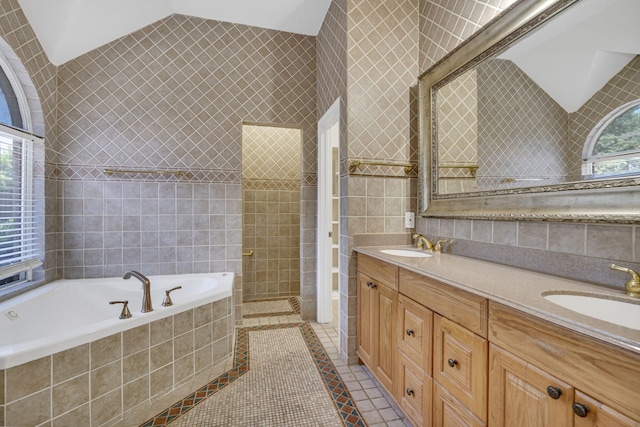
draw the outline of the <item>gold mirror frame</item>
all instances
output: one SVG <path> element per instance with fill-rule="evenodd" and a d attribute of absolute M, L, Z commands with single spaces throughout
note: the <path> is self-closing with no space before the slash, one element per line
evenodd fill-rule
<path fill-rule="evenodd" d="M 451 80 L 502 49 L 539 25 L 578 2 L 580 0 L 520 0 L 515 3 L 471 38 L 466 41 L 442 59 L 419 77 L 420 119 L 420 173 L 418 187 L 419 206 L 423 217 L 463 219 L 516 220 L 585 222 L 640 223 L 640 177 L 615 179 L 607 179 L 513 189 L 442 195 L 437 195 L 437 170 L 433 159 L 437 158 L 435 111 L 435 101 L 432 96 L 433 87 L 443 80 Z"/>

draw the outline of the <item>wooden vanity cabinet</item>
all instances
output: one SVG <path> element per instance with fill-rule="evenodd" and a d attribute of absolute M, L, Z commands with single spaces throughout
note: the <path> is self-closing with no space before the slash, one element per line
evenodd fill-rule
<path fill-rule="evenodd" d="M 489 425 L 493 426 L 546 427 L 569 427 L 573 425 L 573 413 L 569 409 L 574 399 L 574 391 L 572 387 L 521 359 L 492 344 L 490 349 L 489 392 Z"/>
<path fill-rule="evenodd" d="M 458 401 L 444 388 L 436 382 L 434 382 L 433 425 L 433 427 L 485 427 L 486 425 L 483 421 L 479 419 L 468 409 L 464 405 Z"/>
<path fill-rule="evenodd" d="M 358 304 L 358 356 L 363 363 L 369 367 L 389 393 L 395 394 L 394 377 L 397 369 L 396 362 L 396 323 L 398 295 L 397 290 L 397 267 L 393 265 L 361 255 L 358 259 L 358 286 L 357 290 Z"/>
<path fill-rule="evenodd" d="M 640 422 L 637 422 L 581 392 L 576 390 L 575 399 L 575 404 L 581 405 L 579 411 L 574 410 L 574 427 L 640 427 Z M 585 417 L 583 410 L 587 409 Z"/>
<path fill-rule="evenodd" d="M 487 340 L 473 333 L 452 321 L 439 315 L 434 315 L 434 379 L 483 422 L 487 420 L 487 370 L 488 344 Z"/>
<path fill-rule="evenodd" d="M 569 330 L 491 301 L 489 318 L 490 362 L 489 399 L 489 423 L 492 427 L 529 426 L 561 426 L 593 427 L 640 426 L 640 361 L 640 357 L 636 354 Z"/>
<path fill-rule="evenodd" d="M 397 341 L 397 361 L 398 369 L 396 379 L 396 399 L 401 408 L 416 426 L 431 426 L 432 402 L 432 352 L 433 312 L 403 295 L 399 295 L 396 333 Z"/>

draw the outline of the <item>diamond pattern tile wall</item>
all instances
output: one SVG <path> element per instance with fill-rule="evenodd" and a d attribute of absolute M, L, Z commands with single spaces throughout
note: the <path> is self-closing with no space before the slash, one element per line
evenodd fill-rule
<path fill-rule="evenodd" d="M 416 61 L 417 55 L 418 23 L 417 2 L 402 0 L 373 1 L 367 0 L 351 0 L 348 12 L 348 104 L 349 157 L 384 160 L 407 161 L 418 158 L 412 151 L 415 147 L 409 143 L 411 137 L 410 122 L 410 87 L 416 85 L 417 67 Z"/>
<path fill-rule="evenodd" d="M 301 149 L 300 145 L 301 135 L 300 129 L 264 126 L 243 125 L 242 172 L 243 180 L 265 180 L 294 181 L 299 182 L 301 166 Z"/>
<path fill-rule="evenodd" d="M 483 61 L 477 68 L 478 80 L 478 162 L 479 168 L 477 172 L 479 189 L 494 188 L 505 178 L 516 178 L 527 177 L 544 179 L 543 183 L 564 181 L 571 171 L 569 165 L 570 159 L 577 154 L 567 142 L 568 117 L 565 111 L 532 80 L 510 61 L 502 60 Z"/>
<path fill-rule="evenodd" d="M 451 0 L 426 0 L 420 2 L 420 17 L 419 70 L 425 71 L 461 43 L 509 6 L 517 0 L 475 0 L 471 1 Z"/>
<path fill-rule="evenodd" d="M 65 220 L 61 222 L 64 239 L 60 259 L 65 271 L 74 277 L 108 276 L 132 265 L 151 271 L 187 273 L 215 269 L 242 273 L 242 204 L 240 196 L 243 122 L 284 124 L 302 129 L 303 164 L 298 156 L 297 170 L 312 178 L 315 174 L 316 118 L 315 38 L 245 26 L 177 15 L 173 15 L 63 65 L 59 70 L 59 163 L 56 169 L 59 178 L 66 181 L 60 196 Z M 104 196 L 111 202 L 102 205 L 87 203 L 91 195 L 77 195 L 72 190 L 80 180 L 80 187 L 111 188 L 135 189 L 129 193 Z M 134 174 L 107 177 L 102 172 L 104 167 L 134 169 L 179 169 L 187 172 L 183 177 Z M 170 201 L 154 188 L 170 190 L 176 200 Z M 235 303 L 242 302 L 240 292 Z M 305 205 L 303 212 L 314 207 Z"/>
<path fill-rule="evenodd" d="M 310 150 L 315 143 L 315 39 L 310 37 L 178 15 L 174 15 L 61 66 L 59 74 L 60 88 L 60 163 L 71 165 L 94 165 L 98 167 L 134 167 L 239 170 L 241 165 L 241 121 L 288 123 L 301 126 L 304 130 L 304 146 Z M 305 164 L 305 172 L 315 171 L 315 162 L 310 159 Z"/>
<path fill-rule="evenodd" d="M 438 164 L 454 164 L 473 163 L 477 162 L 477 95 L 476 70 L 470 70 L 449 83 L 437 91 L 438 151 Z M 457 172 L 452 169 L 446 172 Z"/>

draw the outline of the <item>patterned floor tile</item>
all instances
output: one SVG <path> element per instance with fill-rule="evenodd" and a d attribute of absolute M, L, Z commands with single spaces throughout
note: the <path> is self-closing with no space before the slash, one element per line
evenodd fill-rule
<path fill-rule="evenodd" d="M 236 334 L 235 367 L 144 423 L 141 427 L 156 427 L 170 424 L 175 427 L 188 426 L 293 426 L 306 425 L 329 426 L 367 426 L 327 353 L 310 324 L 299 323 L 257 326 L 238 328 Z"/>
<path fill-rule="evenodd" d="M 266 317 L 283 316 L 296 314 L 300 314 L 300 305 L 298 297 L 290 297 L 288 298 L 270 299 L 256 300 L 243 303 L 243 319 L 253 318 Z"/>

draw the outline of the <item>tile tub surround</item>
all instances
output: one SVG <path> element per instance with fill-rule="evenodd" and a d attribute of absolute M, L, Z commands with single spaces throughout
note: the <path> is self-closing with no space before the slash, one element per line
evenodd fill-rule
<path fill-rule="evenodd" d="M 158 399 L 189 382 L 196 376 L 225 361 L 232 354 L 234 324 L 233 301 L 230 297 L 86 344 L 1 371 L 0 382 L 0 426 L 34 426 L 49 422 L 54 426 L 109 426 L 127 414 L 136 412 Z M 138 422 L 142 422 L 148 414 L 142 411 Z"/>

